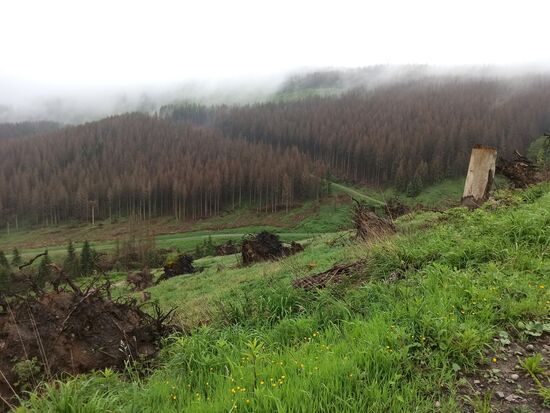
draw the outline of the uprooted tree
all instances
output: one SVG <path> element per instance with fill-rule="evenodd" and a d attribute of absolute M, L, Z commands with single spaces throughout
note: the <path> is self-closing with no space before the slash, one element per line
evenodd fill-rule
<path fill-rule="evenodd" d="M 500 173 L 510 180 L 512 184 L 515 188 L 525 188 L 540 181 L 539 168 L 536 163 L 517 151 L 515 151 L 512 160 L 508 160 L 500 157 L 497 162 L 497 172 Z"/>
<path fill-rule="evenodd" d="M 247 235 L 243 241 L 241 249 L 243 264 L 247 265 L 256 262 L 272 260 L 291 255 L 303 251 L 302 245 L 294 241 L 287 245 L 282 243 L 278 235 L 267 231 L 263 231 L 257 234 Z"/>
<path fill-rule="evenodd" d="M 172 278 L 179 275 L 187 274 L 191 274 L 195 272 L 195 269 L 193 265 L 193 257 L 187 254 L 180 254 L 174 258 L 167 261 L 164 267 L 164 271 L 162 275 L 157 279 L 156 283 Z"/>
<path fill-rule="evenodd" d="M 374 208 L 368 206 L 365 202 L 354 199 L 355 204 L 353 210 L 353 222 L 357 238 L 364 240 L 366 240 L 375 236 L 382 236 L 382 235 L 395 232 L 395 226 L 391 220 L 380 217 L 374 212 Z"/>
<path fill-rule="evenodd" d="M 48 281 L 52 288 L 36 281 L 37 275 L 27 268 L 44 253 L 27 263 L 21 266 L 19 272 L 11 274 L 12 281 L 22 287 L 8 291 L 3 290 L 0 299 L 3 305 L 0 314 L 0 370 L 4 373 L 0 377 L 0 395 L 8 402 L 16 399 L 20 390 L 34 386 L 43 380 L 49 380 L 62 373 L 76 374 L 104 368 L 122 368 L 129 362 L 146 360 L 156 354 L 160 338 L 177 330 L 170 322 L 173 309 L 165 313 L 154 303 L 151 313 L 147 312 L 132 299 L 124 300 L 112 300 L 110 292 L 110 283 L 103 274 L 97 276 L 84 286 L 79 286 L 54 263 L 48 264 L 54 275 Z M 20 363 L 33 364 L 33 377 L 21 377 Z"/>

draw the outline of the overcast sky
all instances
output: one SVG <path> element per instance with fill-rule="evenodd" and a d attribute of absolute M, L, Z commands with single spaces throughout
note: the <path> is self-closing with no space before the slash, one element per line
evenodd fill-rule
<path fill-rule="evenodd" d="M 297 68 L 336 66 L 351 67 L 375 64 L 414 64 L 452 65 L 458 64 L 495 65 L 548 65 L 550 61 L 550 2 L 546 0 L 462 0 L 458 1 L 430 0 L 331 1 L 313 0 L 150 0 L 0 0 L 0 104 L 38 94 L 130 87 L 160 86 L 193 79 L 259 78 Z"/>

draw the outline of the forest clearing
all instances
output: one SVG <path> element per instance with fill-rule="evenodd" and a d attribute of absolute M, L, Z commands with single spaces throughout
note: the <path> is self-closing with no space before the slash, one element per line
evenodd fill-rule
<path fill-rule="evenodd" d="M 20 411 L 50 411 L 78 405 L 89 411 L 216 411 L 245 410 L 319 411 L 325 409 L 344 411 L 397 411 L 412 406 L 418 411 L 476 411 L 485 403 L 497 411 L 520 406 L 542 412 L 548 402 L 548 341 L 550 298 L 548 291 L 550 202 L 548 183 L 526 190 L 500 190 L 480 209 L 451 208 L 443 212 L 412 212 L 395 220 L 397 235 L 382 235 L 360 241 L 353 230 L 318 236 L 306 243 L 304 252 L 284 258 L 243 267 L 233 255 L 199 259 L 194 266 L 204 266 L 196 275 L 174 277 L 146 289 L 152 303 L 158 303 L 164 312 L 176 308 L 172 322 L 182 331 L 163 340 L 161 351 L 153 363 L 128 358 L 122 370 L 108 369 L 39 386 L 30 398 L 22 397 Z M 135 296 L 118 275 L 110 278 L 114 297 Z M 340 274 L 312 287 L 298 288 L 308 276 L 325 273 Z M 39 354 L 25 371 L 39 377 L 46 373 Z M 518 359 L 517 363 L 500 368 L 502 362 Z M 349 270 L 335 270 L 350 262 Z M 13 396 L 4 389 L 3 398 Z M 395 396 L 382 397 L 388 391 Z"/>

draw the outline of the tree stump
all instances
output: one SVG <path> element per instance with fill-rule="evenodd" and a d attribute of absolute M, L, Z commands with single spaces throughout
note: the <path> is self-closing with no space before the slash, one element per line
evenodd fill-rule
<path fill-rule="evenodd" d="M 496 148 L 481 146 L 483 145 L 475 145 L 472 151 L 462 199 L 462 204 L 470 207 L 474 207 L 479 205 L 486 201 L 488 197 L 494 181 L 496 165 L 497 152 Z"/>

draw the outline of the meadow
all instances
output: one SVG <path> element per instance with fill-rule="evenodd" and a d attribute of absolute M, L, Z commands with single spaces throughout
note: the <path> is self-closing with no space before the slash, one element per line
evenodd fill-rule
<path fill-rule="evenodd" d="M 496 360 L 497 346 L 494 339 L 504 332 L 517 342 L 525 343 L 530 336 L 523 327 L 530 322 L 548 323 L 550 308 L 550 188 L 547 183 L 524 191 L 500 191 L 480 209 L 453 208 L 441 213 L 417 213 L 397 219 L 397 234 L 362 242 L 355 240 L 349 230 L 307 237 L 305 252 L 280 260 L 243 267 L 234 256 L 199 259 L 206 268 L 196 275 L 176 277 L 149 289 L 153 298 L 165 307 L 178 306 L 178 320 L 187 333 L 166 338 L 161 355 L 150 364 L 130 360 L 124 372 L 106 370 L 45 384 L 22 400 L 17 412 L 368 412 L 424 412 L 491 411 L 482 403 L 486 394 L 467 399 L 461 392 L 466 376 Z M 291 287 L 292 280 L 325 270 L 337 263 L 362 262 L 345 283 L 311 292 Z M 549 407 L 549 381 L 544 369 L 535 376 L 539 383 L 533 396 Z M 308 220 L 301 224 L 311 230 L 323 224 Z"/>

